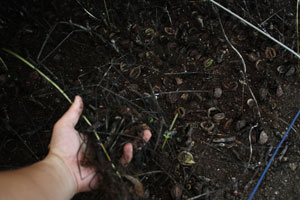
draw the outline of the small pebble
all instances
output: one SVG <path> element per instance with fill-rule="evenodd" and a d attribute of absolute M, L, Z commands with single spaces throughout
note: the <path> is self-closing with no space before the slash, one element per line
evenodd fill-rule
<path fill-rule="evenodd" d="M 265 100 L 267 96 L 268 92 L 269 91 L 265 88 L 260 88 L 259 91 L 259 95 L 261 100 Z"/>
<path fill-rule="evenodd" d="M 238 131 L 245 127 L 246 125 L 246 120 L 239 120 L 238 122 L 237 120 L 236 127 L 237 132 Z"/>
<path fill-rule="evenodd" d="M 291 67 L 290 68 L 286 73 L 285 76 L 288 76 L 286 77 L 291 76 L 296 72 L 296 67 L 293 66 Z"/>
<path fill-rule="evenodd" d="M 259 142 L 258 140 L 259 144 L 263 144 L 262 145 L 266 143 L 268 140 L 268 136 L 266 132 L 264 131 L 263 130 L 260 134 L 259 138 Z"/>
<path fill-rule="evenodd" d="M 181 85 L 183 82 L 184 81 L 180 78 L 177 77 L 175 78 L 177 85 Z"/>
<path fill-rule="evenodd" d="M 289 166 L 292 171 L 295 171 L 297 169 L 298 165 L 297 163 L 289 163 Z"/>
<path fill-rule="evenodd" d="M 187 100 L 189 96 L 189 94 L 187 93 L 183 93 L 185 94 L 182 94 L 180 98 L 184 100 Z"/>
<path fill-rule="evenodd" d="M 220 98 L 222 95 L 222 89 L 220 88 L 215 88 L 214 91 L 214 97 L 216 98 Z"/>
<path fill-rule="evenodd" d="M 182 193 L 182 188 L 179 184 L 175 184 L 172 188 L 171 191 L 171 195 L 174 200 L 178 200 L 181 199 Z"/>
<path fill-rule="evenodd" d="M 248 59 L 252 62 L 256 62 L 259 58 L 256 53 L 252 52 L 253 53 L 248 54 Z"/>
<path fill-rule="evenodd" d="M 277 97 L 281 97 L 283 94 L 283 90 L 281 86 L 282 85 L 278 85 L 276 92 Z"/>

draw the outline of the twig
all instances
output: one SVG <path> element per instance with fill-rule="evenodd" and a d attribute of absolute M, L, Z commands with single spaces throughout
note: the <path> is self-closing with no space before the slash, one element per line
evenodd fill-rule
<path fill-rule="evenodd" d="M 219 13 L 217 12 L 218 17 L 221 28 L 225 38 L 228 43 L 231 47 L 237 54 L 240 58 L 243 65 L 243 70 L 242 72 L 244 81 L 245 81 L 246 86 L 247 86 L 250 93 L 256 105 L 258 113 L 259 118 L 261 119 L 261 114 L 260 109 L 258 105 L 258 103 L 254 94 L 252 91 L 251 87 L 249 85 L 246 77 L 247 69 L 245 62 L 242 56 L 239 51 L 235 48 L 229 40 L 227 36 L 223 27 L 221 19 Z"/>
<path fill-rule="evenodd" d="M 153 95 L 158 96 L 167 94 L 171 94 L 184 93 L 207 93 L 210 91 L 208 90 L 182 90 L 178 91 L 172 91 L 166 92 L 156 93 Z"/>
<path fill-rule="evenodd" d="M 99 21 L 101 20 L 96 17 L 90 12 L 77 0 L 76 1 L 88 15 L 92 18 Z"/>
<path fill-rule="evenodd" d="M 255 124 L 256 125 L 252 126 L 249 132 L 249 137 L 248 135 L 249 139 L 250 153 L 249 159 L 248 162 L 248 166 L 250 166 L 250 164 L 252 157 L 253 152 L 252 145 L 252 132 L 254 128 L 257 128 L 258 124 L 259 123 Z"/>
<path fill-rule="evenodd" d="M 138 174 L 134 176 L 138 176 L 136 177 L 140 176 L 150 175 L 158 173 L 163 173 L 163 171 L 158 170 L 156 171 L 152 171 L 139 174 Z"/>
<path fill-rule="evenodd" d="M 196 196 L 192 197 L 186 200 L 194 200 L 208 195 L 216 192 L 217 190 L 213 191 L 210 191 Z"/>
<path fill-rule="evenodd" d="M 38 65 L 40 65 L 42 63 L 57 50 L 69 37 L 73 34 L 77 32 L 83 32 L 83 30 L 73 30 L 75 31 L 71 31 L 58 45 L 48 54 L 39 62 L 38 61 Z"/>
<path fill-rule="evenodd" d="M 5 125 L 5 126 L 7 130 L 12 132 L 13 134 L 17 136 L 17 137 L 24 145 L 29 151 L 36 160 L 36 161 L 40 160 L 39 158 L 32 150 L 27 144 L 24 140 L 17 132 L 17 131 L 14 130 L 9 124 L 2 120 L 1 120 Z"/>
<path fill-rule="evenodd" d="M 289 126 L 289 123 L 284 120 L 283 119 L 278 117 L 277 119 L 278 119 L 282 122 L 288 126 Z M 296 133 L 297 133 L 298 136 L 299 134 L 296 128 L 292 127 L 292 130 Z"/>
<path fill-rule="evenodd" d="M 50 36 L 55 29 L 57 25 L 56 23 L 50 30 L 48 34 L 47 34 L 45 39 L 37 56 L 36 61 L 39 62 L 40 61 L 40 57 L 44 49 L 44 48 L 46 45 L 50 37 Z"/>
<path fill-rule="evenodd" d="M 167 6 L 163 9 L 164 11 L 165 12 L 166 12 L 168 16 L 170 23 L 171 26 L 173 26 L 172 20 L 170 16 L 169 12 L 167 8 Z"/>
<path fill-rule="evenodd" d="M 203 74 L 203 72 L 173 72 L 171 73 L 164 73 L 164 75 L 183 75 L 198 74 Z"/>
<path fill-rule="evenodd" d="M 120 95 L 105 87 L 101 86 L 98 87 L 103 88 L 101 89 L 105 90 L 114 95 L 130 104 L 135 107 L 141 110 L 142 111 L 146 112 L 147 113 L 152 117 L 157 120 L 159 119 L 155 116 L 146 111 L 145 109 L 136 104 L 132 102 L 126 98 Z"/>
<path fill-rule="evenodd" d="M 288 47 L 284 44 L 279 41 L 267 33 L 266 33 L 254 25 L 244 19 L 231 11 L 220 4 L 213 0 L 209 0 L 210 2 L 227 12 L 240 20 L 249 26 L 257 31 L 270 39 L 288 51 L 294 55 L 299 59 L 300 59 L 300 55 L 299 55 L 294 51 L 290 48 Z"/>

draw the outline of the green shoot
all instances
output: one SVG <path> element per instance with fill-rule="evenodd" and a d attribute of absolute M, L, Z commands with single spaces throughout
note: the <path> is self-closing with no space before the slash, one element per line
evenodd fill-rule
<path fill-rule="evenodd" d="M 1 57 L 0 58 L 0 63 L 2 63 L 3 68 L 7 71 L 8 71 L 8 67 L 7 66 Z"/>
<path fill-rule="evenodd" d="M 210 68 L 213 63 L 214 60 L 210 58 L 209 58 L 205 60 L 204 63 L 204 67 L 206 68 Z"/>
<path fill-rule="evenodd" d="M 3 48 L 3 52 L 4 51 L 12 55 L 17 58 L 23 62 L 31 68 L 36 71 L 44 78 L 56 88 L 67 100 L 69 102 L 72 104 L 72 101 L 64 91 L 53 81 L 46 75 L 32 64 L 22 57 L 14 52 L 13 52 L 10 50 Z M 100 142 L 101 139 L 97 132 L 95 130 L 93 131 L 97 140 L 100 144 L 100 146 L 105 154 L 109 162 L 112 162 L 112 161 L 107 151 L 102 142 Z M 90 126 L 92 126 L 91 122 L 88 119 L 85 115 L 82 115 L 82 117 L 86 123 Z M 112 163 L 111 164 L 113 169 L 116 170 L 116 174 L 121 178 L 121 176 L 117 170 L 116 169 L 114 164 Z"/>
<path fill-rule="evenodd" d="M 109 25 L 110 27 L 111 25 L 111 23 L 108 11 L 106 1 L 107 0 L 103 0 L 106 13 Z"/>
<path fill-rule="evenodd" d="M 168 139 L 172 138 L 172 130 L 175 123 L 177 119 L 179 114 L 177 112 L 175 116 L 176 117 L 174 117 L 170 127 L 169 126 L 169 130 L 163 135 L 165 138 L 164 142 L 163 143 L 162 148 L 163 150 Z"/>

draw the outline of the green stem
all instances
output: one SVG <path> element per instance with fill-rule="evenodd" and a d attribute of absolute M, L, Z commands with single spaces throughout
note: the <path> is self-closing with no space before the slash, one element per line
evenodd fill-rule
<path fill-rule="evenodd" d="M 106 13 L 109 24 L 110 27 L 111 25 L 111 23 L 108 11 L 107 7 L 106 0 L 103 0 Z"/>
<path fill-rule="evenodd" d="M 8 71 L 7 65 L 5 63 L 1 57 L 0 58 L 0 64 L 1 62 L 3 66 L 6 71 Z"/>
<path fill-rule="evenodd" d="M 170 127 L 169 126 L 169 131 L 172 131 L 174 125 L 178 117 L 178 113 L 176 113 L 175 117 L 174 117 Z M 162 149 L 164 149 L 166 143 L 169 138 L 171 138 L 171 136 L 167 133 L 163 135 L 165 138 L 164 143 L 163 141 Z"/>
<path fill-rule="evenodd" d="M 175 123 L 177 119 L 179 114 L 177 112 L 173 120 L 169 129 L 170 132 L 172 130 Z"/>

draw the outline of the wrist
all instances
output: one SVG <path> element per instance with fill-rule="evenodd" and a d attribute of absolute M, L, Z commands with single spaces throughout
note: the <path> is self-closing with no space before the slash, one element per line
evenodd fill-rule
<path fill-rule="evenodd" d="M 64 192 L 68 193 L 71 197 L 75 195 L 78 191 L 78 184 L 76 180 L 75 176 L 72 171 L 68 165 L 64 160 L 54 153 L 52 153 L 50 152 L 47 156 L 41 163 L 43 163 L 43 165 L 48 166 L 45 168 L 48 168 L 53 171 L 51 172 L 54 174 L 58 177 L 59 181 L 63 186 L 63 188 Z"/>

